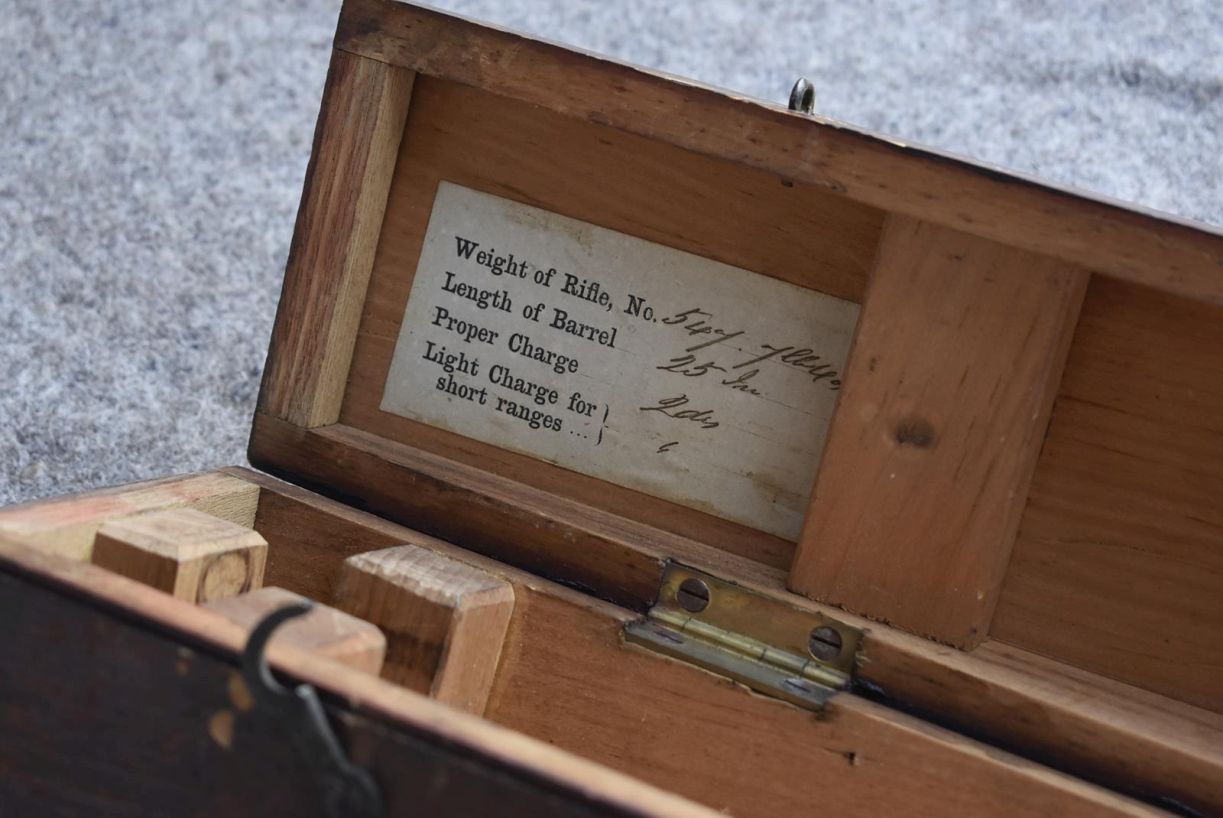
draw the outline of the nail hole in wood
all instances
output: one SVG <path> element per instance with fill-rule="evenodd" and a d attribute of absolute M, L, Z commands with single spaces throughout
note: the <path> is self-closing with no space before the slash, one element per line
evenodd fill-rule
<path fill-rule="evenodd" d="M 911 446 L 917 448 L 931 448 L 935 442 L 935 430 L 929 422 L 919 417 L 911 417 L 902 420 L 897 424 L 894 434 L 896 442 L 902 446 Z"/>

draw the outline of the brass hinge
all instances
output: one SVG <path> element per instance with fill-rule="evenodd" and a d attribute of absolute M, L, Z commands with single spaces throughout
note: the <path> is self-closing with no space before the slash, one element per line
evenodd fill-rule
<path fill-rule="evenodd" d="M 625 640 L 731 678 L 756 691 L 808 709 L 819 710 L 833 694 L 847 686 L 853 674 L 862 631 L 824 616 L 749 590 L 696 569 L 671 562 L 665 567 L 657 600 L 644 618 L 625 625 Z"/>

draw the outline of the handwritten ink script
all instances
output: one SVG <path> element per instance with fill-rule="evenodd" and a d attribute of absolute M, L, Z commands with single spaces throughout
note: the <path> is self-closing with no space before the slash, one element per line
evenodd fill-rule
<path fill-rule="evenodd" d="M 791 539 L 798 537 L 859 310 L 856 304 L 664 246 L 443 181 L 437 193 L 383 397 L 381 409 Z"/>

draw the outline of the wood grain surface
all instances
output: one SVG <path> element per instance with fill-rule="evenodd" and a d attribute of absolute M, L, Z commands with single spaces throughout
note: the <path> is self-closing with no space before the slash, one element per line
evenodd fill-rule
<path fill-rule="evenodd" d="M 1098 279 L 1091 285 L 1014 550 L 992 632 L 1000 640 L 1223 713 L 1223 309 L 1120 282 Z"/>
<path fill-rule="evenodd" d="M 793 591 L 961 648 L 972 647 L 985 638 L 1045 430 L 1089 274 L 1063 262 L 1014 250 L 967 234 L 904 217 L 891 217 L 885 230 L 799 546 L 788 582 Z"/>
<path fill-rule="evenodd" d="M 852 201 L 968 232 L 1022 249 L 1061 258 L 1092 270 L 1215 303 L 1223 302 L 1223 237 L 1218 230 L 1079 195 L 850 128 L 841 123 L 813 118 L 525 37 L 390 0 L 346 0 L 336 39 L 337 48 L 432 76 L 446 78 L 577 119 L 596 122 L 710 156 L 725 158 L 787 178 L 821 186 Z"/>
<path fill-rule="evenodd" d="M 693 560 L 698 566 L 732 577 L 756 590 L 866 628 L 858 676 L 865 688 L 889 701 L 1021 755 L 1150 799 L 1171 799 L 1207 814 L 1223 811 L 1223 795 L 1216 783 L 1223 778 L 1223 717 L 992 642 L 971 653 L 937 645 L 897 630 L 864 622 L 784 592 L 781 572 L 753 571 L 746 560 L 708 549 L 709 560 Z M 317 598 L 329 598 L 346 557 L 406 542 L 497 576 L 514 585 L 517 599 L 536 594 L 584 610 L 603 611 L 619 620 L 624 613 L 512 567 L 255 472 L 233 468 L 224 476 L 246 483 L 260 493 L 256 526 L 269 543 L 268 581 Z M 81 587 L 105 589 L 122 578 L 91 570 Z M 80 515 L 61 507 L 66 525 L 80 524 Z M 510 642 L 538 634 L 532 629 L 516 633 L 512 625 Z M 86 495 L 77 502 L 96 508 L 96 502 Z M 511 659 L 508 652 L 501 660 L 502 673 Z M 811 717 L 799 711 L 792 711 L 800 721 Z M 538 638 L 551 638 L 545 628 Z"/>
<path fill-rule="evenodd" d="M 205 603 L 262 587 L 267 551 L 266 541 L 253 530 L 193 509 L 175 507 L 111 520 L 101 525 L 95 538 L 92 557 L 94 564 L 192 602 Z"/>
<path fill-rule="evenodd" d="M 852 695 L 837 695 L 819 717 L 778 701 L 758 696 L 711 673 L 623 644 L 619 630 L 627 617 L 600 605 L 584 605 L 538 593 L 523 594 L 487 714 L 492 720 L 616 768 L 740 818 L 804 814 L 816 803 L 820 812 L 849 816 L 1015 816 L 1158 815 L 1162 812 L 1127 800 Z"/>
<path fill-rule="evenodd" d="M 514 607 L 513 585 L 480 569 L 415 545 L 407 544 L 350 556 L 342 567 L 335 599 L 336 606 L 380 626 L 387 635 L 387 660 L 382 673 L 386 679 L 478 716 L 484 712 Z"/>
<path fill-rule="evenodd" d="M 350 668 L 377 675 L 382 667 L 386 652 L 387 640 L 377 626 L 315 600 L 313 609 L 309 613 L 287 623 L 278 630 L 274 638 L 292 645 L 296 649 L 339 662 Z M 266 587 L 258 590 L 208 603 L 204 606 L 249 631 L 270 613 L 287 605 L 300 603 L 307 598 L 282 588 Z"/>
<path fill-rule="evenodd" d="M 304 426 L 332 423 L 337 415 L 349 367 L 356 328 L 381 227 L 386 198 L 411 93 L 412 72 L 338 51 L 333 55 L 300 206 L 260 396 L 260 408 Z"/>
<path fill-rule="evenodd" d="M 634 534 L 623 524 L 452 463 L 436 462 L 409 451 L 398 452 L 348 429 L 299 430 L 269 418 L 263 440 L 282 439 L 275 461 L 291 474 L 299 461 L 336 464 L 320 472 L 331 488 L 345 494 L 366 485 L 381 487 L 365 497 L 370 509 L 528 570 L 546 573 L 642 610 L 652 603 L 666 556 L 803 605 L 802 598 L 783 592 L 783 573 L 697 543 Z M 867 629 L 861 679 L 881 686 L 890 699 L 925 709 L 993 741 L 1044 758 L 1068 758 L 1098 769 L 1127 771 L 1107 778 L 1111 785 L 1151 792 L 1180 791 L 1186 803 L 1205 803 L 1223 811 L 1223 794 L 1214 782 L 1223 779 L 1223 723 L 1206 718 L 1193 707 L 1177 718 L 1163 705 L 1135 705 L 1130 694 L 1107 695 L 1107 684 L 1096 684 L 1091 692 L 1045 702 L 1039 669 L 1031 676 L 995 673 L 966 653 L 822 606 L 807 603 L 823 613 Z M 316 551 L 305 568 L 317 583 L 327 581 L 319 569 L 332 559 Z M 1157 771 L 1177 768 L 1186 759 L 1193 759 L 1193 771 L 1171 777 Z M 469 522 L 474 514 L 491 523 L 496 537 Z M 1097 699 L 1103 709 L 1098 716 L 1084 710 L 1083 699 Z M 1099 740 L 1100 724 L 1108 725 L 1109 740 Z M 922 667 L 922 673 L 905 673 L 897 668 Z M 999 706 L 979 709 L 981 699 Z"/>

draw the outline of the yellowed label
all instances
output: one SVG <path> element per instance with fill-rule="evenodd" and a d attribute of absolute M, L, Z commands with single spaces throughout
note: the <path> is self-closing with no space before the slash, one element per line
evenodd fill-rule
<path fill-rule="evenodd" d="M 859 309 L 856 304 L 681 251 L 443 181 L 439 186 L 383 397 L 381 409 L 785 537 L 796 539 L 807 504 Z"/>

